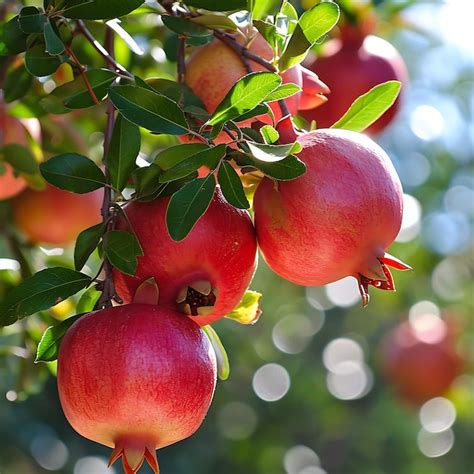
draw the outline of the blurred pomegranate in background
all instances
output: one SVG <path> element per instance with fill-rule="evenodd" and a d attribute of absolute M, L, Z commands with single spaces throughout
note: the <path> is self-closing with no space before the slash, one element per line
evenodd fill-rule
<path fill-rule="evenodd" d="M 306 66 L 317 74 L 323 82 L 327 84 L 331 91 L 327 101 L 318 108 L 301 112 L 302 116 L 309 121 L 315 120 L 318 128 L 328 128 L 341 118 L 357 98 L 379 84 L 391 80 L 397 80 L 402 82 L 402 89 L 408 80 L 408 76 L 405 64 L 398 51 L 387 41 L 379 37 L 366 33 L 372 28 L 359 28 L 347 26 L 341 29 L 341 36 L 328 42 L 325 46 L 323 55 Z M 393 120 L 400 106 L 400 95 L 395 103 L 375 122 L 367 129 L 368 133 L 373 135 L 382 132 Z"/>
<path fill-rule="evenodd" d="M 435 315 L 428 314 L 419 316 L 413 321 L 407 321 L 400 324 L 387 334 L 382 343 L 382 369 L 386 378 L 402 399 L 414 404 L 420 404 L 434 397 L 443 395 L 450 387 L 454 380 L 461 372 L 463 368 L 463 359 L 456 349 L 456 336 L 458 329 L 454 321 L 446 321 Z"/>

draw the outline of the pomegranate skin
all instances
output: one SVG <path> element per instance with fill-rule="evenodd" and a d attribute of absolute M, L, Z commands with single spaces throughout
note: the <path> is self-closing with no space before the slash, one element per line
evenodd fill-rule
<path fill-rule="evenodd" d="M 298 136 L 298 142 L 304 147 L 298 156 L 306 165 L 307 170 L 304 176 L 291 181 L 279 182 L 277 186 L 267 177 L 260 184 L 254 196 L 255 223 L 260 249 L 267 263 L 275 273 L 292 282 L 304 286 L 323 285 L 351 275 L 359 279 L 363 285 L 370 284 L 386 289 L 380 281 L 394 285 L 390 275 L 384 264 L 392 265 L 393 261 L 386 261 L 385 249 L 393 242 L 401 226 L 403 198 L 401 183 L 389 158 L 383 150 L 367 136 L 346 130 L 323 129 Z M 403 263 L 397 261 L 393 266 L 402 269 Z M 286 132 L 280 128 L 280 136 Z"/>
<path fill-rule="evenodd" d="M 410 322 L 403 322 L 391 331 L 385 338 L 382 345 L 382 369 L 386 379 L 395 389 L 402 400 L 412 404 L 419 405 L 432 398 L 444 395 L 457 376 L 461 374 L 464 363 L 461 357 L 455 350 L 455 341 L 449 331 L 449 327 L 443 320 L 439 319 L 435 327 L 419 330 L 412 326 Z"/>
<path fill-rule="evenodd" d="M 153 468 L 153 456 L 158 470 L 154 451 L 191 436 L 200 426 L 210 406 L 216 383 L 216 365 L 215 354 L 206 336 L 196 324 L 180 314 L 168 309 L 152 305 L 134 304 L 110 308 L 86 314 L 73 324 L 63 339 L 58 358 L 58 387 L 61 404 L 68 421 L 79 434 L 98 443 L 115 448 L 111 462 L 122 455 L 126 472 L 136 472 L 146 458 Z"/>
<path fill-rule="evenodd" d="M 0 147 L 9 144 L 17 143 L 26 147 L 28 146 L 27 131 L 19 119 L 7 115 L 0 104 Z M 0 174 L 0 200 L 8 199 L 20 193 L 26 186 L 26 182 L 21 176 L 16 177 L 10 164 L 2 161 L 5 170 L 4 174 Z"/>
<path fill-rule="evenodd" d="M 330 86 L 331 93 L 326 102 L 316 109 L 300 112 L 307 121 L 315 120 L 319 128 L 328 128 L 342 117 L 357 98 L 379 84 L 391 80 L 401 81 L 403 86 L 408 80 L 408 74 L 403 60 L 397 50 L 387 41 L 376 36 L 370 35 L 352 41 L 346 40 L 334 39 L 326 47 L 327 55 L 317 58 L 308 68 L 318 74 L 321 80 Z M 401 95 L 393 105 L 375 122 L 365 132 L 374 135 L 380 133 L 392 122 L 400 106 Z"/>
<path fill-rule="evenodd" d="M 37 244 L 66 245 L 73 243 L 80 232 L 89 227 L 101 222 L 102 189 L 85 194 L 75 194 L 47 184 L 46 189 L 39 191 L 28 189 L 13 200 L 13 214 L 16 225 L 25 235 L 29 242 Z"/>
<path fill-rule="evenodd" d="M 115 271 L 114 276 L 117 292 L 126 303 L 131 302 L 139 285 L 153 276 L 159 288 L 159 304 L 175 309 L 179 307 L 177 300 L 182 290 L 194 282 L 207 281 L 217 294 L 217 301 L 201 305 L 207 309 L 206 313 L 192 316 L 193 320 L 203 325 L 216 321 L 232 311 L 239 303 L 250 283 L 256 268 L 257 245 L 254 228 L 248 212 L 234 208 L 224 198 L 219 188 L 217 188 L 210 206 L 184 240 L 176 242 L 171 239 L 166 228 L 166 214 L 169 198 L 161 198 L 149 203 L 129 203 L 124 209 L 128 219 L 143 249 L 144 257 L 138 257 L 138 268 L 134 277 Z M 121 229 L 128 229 L 128 224 L 123 221 L 118 224 Z"/>

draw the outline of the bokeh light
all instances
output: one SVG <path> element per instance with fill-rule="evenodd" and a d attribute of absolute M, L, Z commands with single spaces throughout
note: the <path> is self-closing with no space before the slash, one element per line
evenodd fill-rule
<path fill-rule="evenodd" d="M 278 401 L 286 395 L 290 387 L 291 383 L 290 377 L 287 370 L 281 365 L 274 363 L 269 363 L 259 368 L 254 374 L 252 384 L 255 394 L 264 401 L 271 402 Z"/>

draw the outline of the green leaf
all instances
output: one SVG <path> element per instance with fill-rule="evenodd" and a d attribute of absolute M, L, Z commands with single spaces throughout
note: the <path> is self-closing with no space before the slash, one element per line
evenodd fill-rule
<path fill-rule="evenodd" d="M 19 20 L 19 16 L 17 15 L 3 25 L 0 38 L 1 41 L 0 46 L 0 53 L 4 55 L 13 55 L 21 53 L 25 51 L 27 46 L 27 41 L 28 35 L 21 30 Z"/>
<path fill-rule="evenodd" d="M 260 129 L 260 133 L 266 144 L 272 144 L 277 142 L 279 138 L 279 133 L 275 128 L 270 125 L 265 125 Z"/>
<path fill-rule="evenodd" d="M 215 29 L 224 30 L 237 31 L 238 27 L 229 17 L 222 15 L 199 15 L 201 16 L 192 17 L 191 20 L 192 22 L 205 27 L 209 29 Z"/>
<path fill-rule="evenodd" d="M 248 141 L 247 144 L 252 154 L 256 159 L 267 162 L 275 162 L 280 161 L 290 155 L 294 153 L 298 153 L 302 149 L 301 145 L 297 142 L 281 145 L 270 145 L 253 142 Z"/>
<path fill-rule="evenodd" d="M 235 118 L 251 110 L 266 99 L 267 96 L 281 84 L 281 78 L 278 74 L 270 72 L 258 72 L 248 74 L 237 81 L 218 106 L 208 122 L 209 125 L 216 125 Z"/>
<path fill-rule="evenodd" d="M 218 180 L 223 194 L 227 201 L 235 207 L 241 209 L 249 209 L 250 205 L 245 194 L 241 180 L 232 166 L 227 162 L 223 162 L 218 173 Z"/>
<path fill-rule="evenodd" d="M 8 293 L 5 299 L 0 305 L 0 325 L 4 326 L 12 324 L 16 321 L 39 311 L 46 310 L 73 295 L 90 284 L 91 278 L 84 274 L 67 268 L 57 267 L 53 267 L 41 271 L 26 279 L 19 285 Z"/>
<path fill-rule="evenodd" d="M 61 189 L 80 194 L 91 192 L 104 186 L 106 180 L 103 172 L 93 161 L 86 157 L 75 153 L 65 153 L 52 158 L 40 164 L 40 170 L 42 175 L 48 182 Z"/>
<path fill-rule="evenodd" d="M 251 9 L 253 18 L 262 18 L 274 11 L 278 6 L 280 0 L 256 0 L 252 8 Z M 254 26 L 258 27 L 254 20 Z"/>
<path fill-rule="evenodd" d="M 96 249 L 102 236 L 106 229 L 106 223 L 100 223 L 82 231 L 78 236 L 76 242 L 74 252 L 74 261 L 76 270 L 80 270 L 83 268 L 92 252 Z"/>
<path fill-rule="evenodd" d="M 155 199 L 163 189 L 165 185 L 161 184 L 159 181 L 159 176 L 162 171 L 159 166 L 152 164 L 148 166 L 136 169 L 133 173 L 135 184 L 135 196 L 140 200 L 149 201 Z"/>
<path fill-rule="evenodd" d="M 25 68 L 24 64 L 20 64 L 20 65 L 13 70 L 14 71 L 9 71 L 5 79 L 4 88 L 4 98 L 6 102 L 11 102 L 21 98 L 27 93 L 30 88 L 33 81 L 33 77 Z"/>
<path fill-rule="evenodd" d="M 216 356 L 217 368 L 217 375 L 219 380 L 223 381 L 227 380 L 230 374 L 230 365 L 227 353 L 218 335 L 214 329 L 209 325 L 201 327 L 207 336 L 214 350 Z"/>
<path fill-rule="evenodd" d="M 259 104 L 255 107 L 249 111 L 233 119 L 233 121 L 238 122 L 242 122 L 254 117 L 266 114 L 272 114 L 271 108 L 266 104 L 265 103 L 263 104 Z"/>
<path fill-rule="evenodd" d="M 72 109 L 80 109 L 90 107 L 95 105 L 94 101 L 91 96 L 84 83 L 83 77 L 79 76 L 73 80 L 57 87 L 46 97 L 41 100 L 41 104 L 49 111 L 53 113 L 61 113 L 68 112 Z M 106 69 L 89 69 L 85 74 L 97 99 L 102 101 L 107 93 L 110 85 L 117 77 L 114 72 Z"/>
<path fill-rule="evenodd" d="M 94 287 L 91 287 L 84 291 L 79 300 L 76 307 L 76 311 L 79 313 L 87 313 L 93 311 L 95 306 L 101 295 L 101 292 Z"/>
<path fill-rule="evenodd" d="M 150 90 L 135 86 L 125 85 L 123 86 L 116 86 L 109 89 L 109 96 L 115 106 L 119 109 L 123 116 L 132 122 L 155 133 L 161 133 L 175 135 L 179 135 L 187 133 L 189 128 L 183 112 L 176 103 L 164 96 Z"/>
<path fill-rule="evenodd" d="M 67 18 L 79 19 L 96 20 L 116 18 L 126 15 L 136 9 L 143 4 L 144 0 L 68 0 L 63 15 Z"/>
<path fill-rule="evenodd" d="M 239 304 L 226 318 L 231 319 L 242 324 L 253 324 L 257 322 L 262 312 L 260 308 L 260 301 L 262 297 L 262 294 L 255 291 L 247 290 L 244 296 Z"/>
<path fill-rule="evenodd" d="M 45 51 L 51 55 L 59 55 L 65 51 L 65 47 L 62 41 L 56 33 L 50 21 L 47 21 L 44 27 L 44 31 L 43 32 L 46 46 Z"/>
<path fill-rule="evenodd" d="M 28 175 L 34 175 L 38 173 L 38 165 L 35 158 L 29 149 L 19 144 L 8 144 L 0 148 L 0 158 L 11 165 L 15 171 Z"/>
<path fill-rule="evenodd" d="M 278 62 L 280 73 L 302 62 L 306 56 L 308 51 L 319 39 L 333 28 L 337 24 L 339 17 L 339 8 L 337 4 L 332 2 L 324 2 L 316 5 L 301 16 L 288 44 Z"/>
<path fill-rule="evenodd" d="M 231 11 L 245 9 L 247 5 L 246 0 L 185 0 L 182 2 L 189 6 L 200 8 L 211 11 Z"/>
<path fill-rule="evenodd" d="M 48 327 L 43 334 L 37 349 L 35 363 L 40 362 L 48 362 L 56 360 L 58 356 L 60 345 L 65 334 L 75 321 L 84 315 L 82 314 L 78 314 L 69 318 L 68 318 L 56 325 Z"/>
<path fill-rule="evenodd" d="M 161 78 L 152 78 L 147 80 L 145 84 L 149 87 L 172 100 L 172 101 L 177 103 L 183 100 L 183 105 L 184 109 L 194 106 L 205 110 L 205 108 L 202 102 L 185 83 L 181 84 L 174 81 Z"/>
<path fill-rule="evenodd" d="M 302 88 L 295 84 L 291 83 L 285 83 L 280 86 L 274 91 L 267 96 L 266 101 L 267 102 L 277 101 L 283 99 L 287 98 L 296 94 L 302 91 Z"/>
<path fill-rule="evenodd" d="M 192 143 L 190 144 L 182 144 L 169 147 L 159 153 L 155 159 L 154 164 L 159 166 L 164 171 L 168 170 L 190 157 L 210 148 L 209 146 L 203 143 Z"/>
<path fill-rule="evenodd" d="M 206 149 L 181 161 L 171 168 L 162 173 L 159 178 L 160 182 L 167 182 L 176 180 L 186 176 L 197 170 L 202 166 L 207 166 L 210 170 L 214 170 L 217 166 L 219 162 L 226 154 L 226 145 L 221 144 L 214 147 Z"/>
<path fill-rule="evenodd" d="M 129 275 L 134 275 L 138 264 L 137 257 L 139 256 L 143 256 L 143 252 L 139 243 L 135 235 L 126 231 L 114 230 L 105 234 L 102 240 L 104 252 L 110 263 L 112 265 L 120 271 Z"/>
<path fill-rule="evenodd" d="M 119 114 L 115 122 L 107 160 L 110 176 L 112 186 L 121 191 L 127 186 L 129 177 L 133 171 L 137 167 L 136 163 L 136 159 L 140 151 L 141 139 L 139 127 L 124 118 Z"/>
<path fill-rule="evenodd" d="M 166 15 L 162 15 L 161 18 L 164 24 L 171 30 L 176 33 L 192 37 L 205 37 L 210 35 L 211 33 L 208 29 L 202 26 L 196 24 L 189 20 L 185 18 L 175 17 Z"/>
<path fill-rule="evenodd" d="M 401 83 L 398 81 L 388 81 L 372 88 L 368 92 L 356 99 L 349 109 L 331 128 L 336 128 L 350 130 L 357 132 L 362 132 L 384 114 L 394 103 L 401 89 Z"/>
<path fill-rule="evenodd" d="M 43 12 L 42 12 L 37 8 L 33 6 L 28 6 L 22 8 L 20 12 L 19 19 L 19 23 L 20 27 L 23 32 L 28 34 L 33 33 L 39 33 L 43 32 L 44 26 L 47 20 Z"/>
<path fill-rule="evenodd" d="M 59 55 L 53 56 L 49 55 L 45 50 L 45 44 L 41 43 L 37 43 L 26 51 L 25 60 L 25 64 L 27 69 L 32 75 L 40 77 L 52 75 L 57 70 L 60 65 L 68 60 L 68 57 Z"/>
<path fill-rule="evenodd" d="M 216 184 L 214 175 L 210 174 L 208 177 L 195 179 L 186 184 L 172 196 L 168 205 L 166 216 L 167 229 L 172 239 L 176 241 L 182 240 L 187 236 L 201 216 L 205 213 L 210 204 L 214 194 Z"/>
<path fill-rule="evenodd" d="M 274 24 L 259 20 L 254 21 L 254 25 L 263 37 L 270 45 L 273 49 L 276 45 L 277 29 Z"/>
<path fill-rule="evenodd" d="M 295 156 L 291 155 L 279 161 L 273 162 L 262 161 L 257 159 L 250 155 L 243 155 L 237 158 L 239 163 L 243 166 L 247 165 L 255 167 L 271 178 L 282 181 L 295 179 L 302 175 L 306 172 L 306 167 L 304 163 Z"/>

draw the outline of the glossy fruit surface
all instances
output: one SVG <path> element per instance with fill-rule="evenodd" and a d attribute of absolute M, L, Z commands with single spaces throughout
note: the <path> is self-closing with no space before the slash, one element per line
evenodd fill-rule
<path fill-rule="evenodd" d="M 155 450 L 177 442 L 190 436 L 199 428 L 210 406 L 216 383 L 216 365 L 215 354 L 206 335 L 194 322 L 171 310 L 152 305 L 132 304 L 102 310 L 87 314 L 74 323 L 63 339 L 58 359 L 58 387 L 61 404 L 67 419 L 79 434 L 98 443 L 114 448 L 111 458 L 111 464 L 121 456 L 126 474 L 136 472 L 146 459 L 156 474 L 158 470 Z"/>
<path fill-rule="evenodd" d="M 98 190 L 85 194 L 76 194 L 59 189 L 48 184 L 45 190 L 39 191 L 28 189 L 14 200 L 13 205 L 14 220 L 17 226 L 31 243 L 59 245 L 66 245 L 74 242 L 80 232 L 85 229 L 100 222 L 101 218 L 102 191 Z"/>
<path fill-rule="evenodd" d="M 432 315 L 426 315 L 414 324 L 407 321 L 400 324 L 387 335 L 382 345 L 382 359 L 383 371 L 388 381 L 395 389 L 402 399 L 416 404 L 420 404 L 432 398 L 443 395 L 449 388 L 454 380 L 461 372 L 463 364 L 460 356 L 455 350 L 455 340 L 450 332 L 450 327 L 444 320 Z"/>
<path fill-rule="evenodd" d="M 354 100 L 378 84 L 391 80 L 397 80 L 402 82 L 402 91 L 408 80 L 405 64 L 397 50 L 387 41 L 376 36 L 369 35 L 365 37 L 341 40 L 337 39 L 332 40 L 326 45 L 325 54 L 307 67 L 312 70 L 332 89 L 327 101 L 316 109 L 302 112 L 303 117 L 309 121 L 315 120 L 318 128 L 328 128 L 343 116 Z M 380 133 L 391 123 L 400 106 L 400 96 L 392 107 L 388 110 L 373 124 L 366 130 L 370 134 Z"/>
<path fill-rule="evenodd" d="M 136 289 L 144 281 L 153 276 L 159 288 L 159 304 L 172 308 L 178 308 L 191 316 L 201 325 L 208 324 L 228 314 L 239 303 L 252 279 L 256 266 L 256 253 L 257 249 L 255 233 L 249 214 L 245 211 L 236 209 L 225 201 L 221 191 L 217 189 L 210 206 L 185 239 L 179 242 L 173 241 L 169 235 L 166 226 L 166 214 L 169 198 L 161 198 L 149 203 L 130 203 L 125 208 L 126 215 L 143 249 L 144 257 L 138 257 L 138 268 L 134 277 L 115 272 L 116 291 L 126 303 L 132 302 Z M 128 229 L 128 224 L 123 221 L 119 224 L 119 228 Z"/>
<path fill-rule="evenodd" d="M 280 182 L 276 185 L 268 177 L 263 180 L 256 191 L 254 200 L 255 220 L 258 242 L 263 255 L 272 270 L 289 281 L 305 286 L 322 285 L 350 276 L 357 277 L 365 305 L 368 301 L 367 284 L 383 289 L 394 290 L 393 281 L 386 264 L 403 270 L 409 267 L 384 252 L 397 236 L 401 226 L 403 197 L 401 184 L 389 157 L 378 145 L 365 135 L 343 130 L 323 129 L 301 135 L 297 138 L 303 149 L 298 156 L 307 166 L 306 174 L 292 181 Z M 288 132 L 282 123 L 279 129 L 282 139 Z M 291 142 L 295 137 L 288 137 Z"/>

